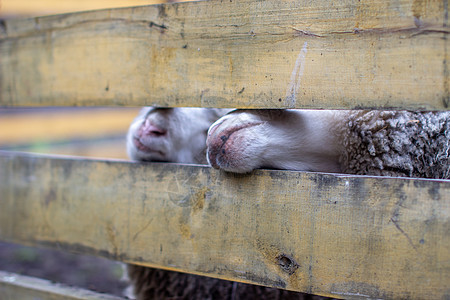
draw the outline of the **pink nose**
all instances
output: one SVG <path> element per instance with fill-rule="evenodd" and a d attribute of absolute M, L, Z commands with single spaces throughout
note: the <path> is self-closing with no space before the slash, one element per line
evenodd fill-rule
<path fill-rule="evenodd" d="M 141 130 L 141 134 L 147 136 L 161 136 L 166 134 L 167 132 L 166 130 L 153 124 L 147 119 L 143 125 L 142 126 Z"/>

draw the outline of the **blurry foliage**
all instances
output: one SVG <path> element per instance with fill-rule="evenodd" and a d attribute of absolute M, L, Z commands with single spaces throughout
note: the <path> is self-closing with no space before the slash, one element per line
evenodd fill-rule
<path fill-rule="evenodd" d="M 138 112 L 140 108 L 73 108 L 0 108 L 0 150 L 34 152 L 34 153 L 55 154 L 110 158 L 126 159 L 125 138 L 128 127 Z"/>
<path fill-rule="evenodd" d="M 14 253 L 14 258 L 19 262 L 25 262 L 32 263 L 39 260 L 39 255 L 35 249 L 27 247 L 22 247 L 16 250 L 18 251 Z"/>

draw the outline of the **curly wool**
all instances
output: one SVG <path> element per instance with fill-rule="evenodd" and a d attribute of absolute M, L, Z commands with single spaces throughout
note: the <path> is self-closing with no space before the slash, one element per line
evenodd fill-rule
<path fill-rule="evenodd" d="M 346 130 L 343 134 L 343 154 L 340 160 L 344 173 L 368 175 L 394 176 L 449 179 L 450 175 L 450 112 L 419 112 L 397 111 L 365 111 L 363 112 L 351 112 L 346 122 Z"/>

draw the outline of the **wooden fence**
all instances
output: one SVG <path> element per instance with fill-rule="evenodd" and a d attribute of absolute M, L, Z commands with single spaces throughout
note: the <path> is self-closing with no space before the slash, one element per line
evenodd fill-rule
<path fill-rule="evenodd" d="M 391 298 L 444 299 L 450 297 L 450 180 L 436 180 L 358 176 L 270 170 L 259 170 L 247 175 L 228 174 L 208 167 L 157 163 L 145 164 L 122 161 L 92 160 L 2 152 L 0 156 L 0 239 L 32 246 L 43 246 L 96 255 L 148 266 L 334 297 L 351 298 Z M 448 1 L 307 1 L 244 0 L 240 1 L 210 1 L 115 9 L 0 22 L 0 106 L 84 106 L 97 105 L 140 106 L 144 105 L 257 108 L 357 108 L 429 110 L 447 110 L 449 105 L 448 36 Z M 1 273 L 0 292 L 25 289 L 21 277 Z"/>

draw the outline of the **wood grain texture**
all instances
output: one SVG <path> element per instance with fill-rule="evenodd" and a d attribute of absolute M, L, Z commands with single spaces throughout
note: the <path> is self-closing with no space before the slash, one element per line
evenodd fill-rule
<path fill-rule="evenodd" d="M 447 1 L 425 1 L 417 0 L 383 1 L 376 0 L 312 1 L 241 0 L 237 1 L 207 1 L 115 9 L 2 22 L 0 28 L 0 105 L 16 106 L 57 105 L 140 105 L 269 108 L 295 107 L 300 108 L 398 108 L 443 110 L 449 108 L 448 7 Z"/>
<path fill-rule="evenodd" d="M 30 245 L 38 245 L 98 255 L 149 266 L 330 296 L 349 298 L 395 298 L 444 299 L 449 297 L 450 265 L 450 181 L 348 176 L 331 174 L 259 170 L 249 175 L 232 175 L 206 167 L 155 163 L 146 164 L 31 156 L 4 152 L 0 156 L 0 239 Z"/>
<path fill-rule="evenodd" d="M 78 299 L 91 300 L 118 300 L 124 298 L 117 297 L 110 295 L 97 293 L 87 290 L 67 286 L 50 282 L 50 281 L 32 277 L 6 272 L 0 271 L 0 298 L 3 300 L 13 300 L 17 299 L 26 300 L 37 300 L 41 299 L 52 300 L 74 300 Z"/>

